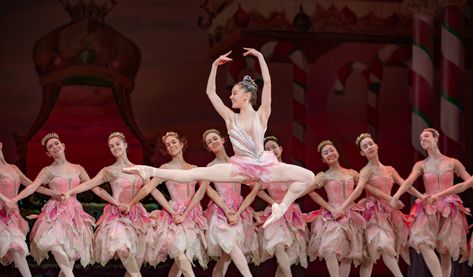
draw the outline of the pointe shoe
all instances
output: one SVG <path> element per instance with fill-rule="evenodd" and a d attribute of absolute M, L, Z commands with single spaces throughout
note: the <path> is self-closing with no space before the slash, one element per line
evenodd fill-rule
<path fill-rule="evenodd" d="M 263 228 L 265 228 L 272 223 L 277 221 L 278 220 L 284 215 L 287 210 L 288 209 L 286 205 L 281 203 L 282 204 L 274 203 L 271 208 L 272 210 L 271 214 L 268 218 L 263 225 Z"/>
<path fill-rule="evenodd" d="M 150 174 L 147 172 L 149 171 L 147 166 L 135 165 L 137 166 L 127 167 L 123 168 L 122 171 L 126 173 L 138 175 L 146 181 L 148 181 L 150 178 Z"/>

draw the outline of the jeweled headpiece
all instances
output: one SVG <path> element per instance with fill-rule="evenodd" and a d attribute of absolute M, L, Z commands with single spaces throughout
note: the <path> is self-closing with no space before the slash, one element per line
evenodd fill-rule
<path fill-rule="evenodd" d="M 325 147 L 327 145 L 334 145 L 332 141 L 330 140 L 323 140 L 323 141 L 319 143 L 317 147 L 317 151 L 320 153 L 323 147 Z"/>
<path fill-rule="evenodd" d="M 439 137 L 439 133 L 436 129 L 432 128 L 426 128 L 422 131 L 424 132 L 425 131 L 430 131 L 433 135 L 433 136 L 438 138 Z"/>
<path fill-rule="evenodd" d="M 268 136 L 264 137 L 264 144 L 268 141 L 273 141 L 277 143 L 279 145 L 280 145 L 279 140 L 278 141 L 277 137 L 273 136 Z"/>
<path fill-rule="evenodd" d="M 243 78 L 243 80 L 239 82 L 245 89 L 247 91 L 252 92 L 256 92 L 257 90 L 257 85 L 254 79 L 249 76 L 250 75 L 245 75 Z"/>
<path fill-rule="evenodd" d="M 175 136 L 173 137 L 179 138 L 179 135 L 175 132 L 169 131 L 171 132 L 165 132 L 167 133 L 163 136 L 162 137 L 162 142 L 165 143 L 165 139 L 170 136 Z"/>
<path fill-rule="evenodd" d="M 44 136 L 41 141 L 41 145 L 45 146 L 48 140 L 54 138 L 59 139 L 59 138 L 58 134 L 54 133 L 53 131 L 52 133 L 50 133 Z"/>
<path fill-rule="evenodd" d="M 370 134 L 368 133 L 363 133 L 361 134 L 357 137 L 355 142 L 358 147 L 359 147 L 360 142 L 364 139 L 367 138 L 372 138 Z"/>
<path fill-rule="evenodd" d="M 125 141 L 125 137 L 123 133 L 119 132 L 113 132 L 109 135 L 108 140 L 109 140 L 114 137 L 118 137 L 122 139 L 124 141 Z"/>

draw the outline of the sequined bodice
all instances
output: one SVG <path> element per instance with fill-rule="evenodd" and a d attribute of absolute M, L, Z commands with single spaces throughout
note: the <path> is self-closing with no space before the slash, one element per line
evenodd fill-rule
<path fill-rule="evenodd" d="M 243 157 L 248 157 L 257 160 L 260 158 L 264 151 L 264 147 L 263 143 L 264 135 L 265 130 L 264 130 L 258 114 L 256 112 L 252 123 L 251 132 L 247 132 L 239 126 L 238 118 L 238 114 L 236 114 L 233 123 L 233 128 L 227 132 L 228 134 L 234 150 L 235 155 Z"/>
<path fill-rule="evenodd" d="M 137 176 L 131 175 L 129 176 L 122 176 L 115 178 L 110 181 L 111 189 L 112 189 L 113 197 L 121 203 L 127 203 L 131 201 L 138 191 L 142 188 L 143 184 L 142 179 Z"/>
<path fill-rule="evenodd" d="M 166 181 L 166 186 L 170 194 L 171 199 L 177 203 L 181 203 L 185 204 L 189 203 L 195 194 L 195 188 L 196 182 L 185 183 L 181 183 L 173 181 Z"/>
<path fill-rule="evenodd" d="M 424 184 L 426 193 L 429 194 L 433 194 L 447 189 L 454 185 L 454 173 L 452 169 L 449 169 L 444 171 L 439 174 L 436 173 L 438 172 L 432 171 L 424 172 L 423 177 Z"/>
<path fill-rule="evenodd" d="M 353 191 L 354 189 L 354 182 L 353 178 L 350 178 L 346 180 L 340 180 L 334 179 L 328 180 L 324 187 L 330 204 L 337 207 L 343 204 L 344 202 Z"/>
<path fill-rule="evenodd" d="M 217 191 L 219 195 L 224 196 L 224 198 L 240 199 L 241 195 L 241 184 L 237 183 L 214 183 L 216 190 Z"/>
<path fill-rule="evenodd" d="M 6 172 L 5 172 L 0 175 L 0 193 L 1 193 L 6 197 L 10 199 L 16 196 L 18 193 L 19 188 L 20 184 L 20 179 L 18 175 L 13 175 L 13 176 Z"/>

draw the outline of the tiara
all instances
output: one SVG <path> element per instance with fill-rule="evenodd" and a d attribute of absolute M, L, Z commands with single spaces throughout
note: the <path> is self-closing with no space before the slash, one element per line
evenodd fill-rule
<path fill-rule="evenodd" d="M 359 147 L 360 142 L 364 139 L 367 138 L 372 138 L 370 134 L 368 133 L 363 133 L 361 134 L 357 137 L 355 142 L 358 147 Z"/>
<path fill-rule="evenodd" d="M 170 136 L 176 136 L 174 137 L 179 138 L 179 135 L 175 132 L 169 131 L 171 132 L 165 132 L 167 133 L 163 136 L 162 137 L 162 142 L 164 143 L 166 138 Z"/>
<path fill-rule="evenodd" d="M 271 140 L 277 142 L 275 143 L 279 144 L 279 140 L 274 136 L 267 136 L 265 137 L 264 138 L 264 143 L 266 143 L 266 142 Z"/>
<path fill-rule="evenodd" d="M 49 133 L 43 137 L 41 141 L 41 145 L 45 146 L 47 141 L 50 139 L 54 138 L 59 139 L 59 138 L 58 134 L 57 134 L 53 132 L 51 133 Z"/>
<path fill-rule="evenodd" d="M 433 132 L 431 133 L 435 136 L 433 137 L 439 137 L 439 133 L 436 129 L 432 128 L 426 128 L 422 131 L 425 132 L 423 131 L 428 131 Z"/>
<path fill-rule="evenodd" d="M 123 133 L 119 132 L 113 132 L 109 135 L 108 140 L 109 140 L 114 137 L 119 137 L 124 140 L 125 140 L 125 137 Z"/>
<path fill-rule="evenodd" d="M 245 75 L 240 83 L 244 86 L 247 91 L 257 91 L 257 85 L 254 79 L 249 76 L 250 75 Z"/>
<path fill-rule="evenodd" d="M 323 140 L 323 141 L 319 143 L 317 147 L 317 151 L 320 153 L 323 147 L 325 147 L 327 145 L 334 145 L 332 141 L 330 140 Z"/>

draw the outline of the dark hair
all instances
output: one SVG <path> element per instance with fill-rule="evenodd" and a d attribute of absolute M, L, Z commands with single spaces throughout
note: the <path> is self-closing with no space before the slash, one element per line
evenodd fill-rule
<path fill-rule="evenodd" d="M 241 81 L 237 84 L 246 91 L 246 92 L 251 94 L 250 100 L 250 104 L 255 105 L 257 101 L 257 93 L 258 87 L 254 79 L 249 76 L 250 75 L 245 75 L 242 81 Z"/>
<path fill-rule="evenodd" d="M 269 141 L 271 141 L 275 142 L 278 146 L 282 146 L 281 145 L 277 137 L 270 135 L 272 136 L 268 136 L 264 137 L 264 141 L 263 145 L 264 145 Z"/>

